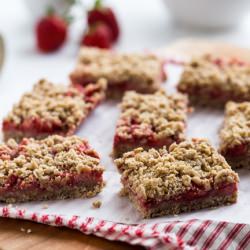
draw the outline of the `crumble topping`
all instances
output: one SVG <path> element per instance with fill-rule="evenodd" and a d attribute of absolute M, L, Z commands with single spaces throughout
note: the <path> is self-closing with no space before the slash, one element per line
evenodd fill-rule
<path fill-rule="evenodd" d="M 14 123 L 15 127 L 20 125 L 24 126 L 28 121 L 37 120 L 38 123 L 41 123 L 48 127 L 54 125 L 63 129 L 68 130 L 76 127 L 89 112 L 93 107 L 93 103 L 86 98 L 89 96 L 85 96 L 85 90 L 80 91 L 77 88 L 60 85 L 54 85 L 48 81 L 44 79 L 35 84 L 31 92 L 24 94 L 18 104 L 14 106 L 12 110 L 5 119 L 4 122 Z M 102 85 L 104 80 L 102 79 L 96 84 Z M 100 98 L 100 94 L 96 94 L 95 98 Z"/>
<path fill-rule="evenodd" d="M 116 134 L 122 138 L 131 139 L 134 137 L 142 137 L 147 135 L 151 136 L 153 132 L 154 138 L 159 139 L 168 137 L 174 135 L 178 135 L 182 140 L 184 137 L 184 132 L 187 109 L 187 100 L 186 96 L 179 94 L 168 95 L 162 90 L 152 94 L 140 94 L 133 91 L 129 91 L 125 93 L 121 106 L 122 111 L 116 130 Z M 133 131 L 131 131 L 131 126 L 133 126 Z"/>
<path fill-rule="evenodd" d="M 52 179 L 59 182 L 63 176 L 66 178 L 70 178 L 70 174 L 90 173 L 92 170 L 102 172 L 103 168 L 101 167 L 99 158 L 96 152 L 90 148 L 87 141 L 83 140 L 76 136 L 66 137 L 55 135 L 42 140 L 28 139 L 23 139 L 19 145 L 14 148 L 9 148 L 8 144 L 0 145 L 0 152 L 6 151 L 3 158 L 0 153 L 0 186 L 6 185 L 6 181 L 11 183 L 11 178 L 14 176 L 19 178 L 27 183 L 37 180 L 44 183 L 48 182 Z"/>
<path fill-rule="evenodd" d="M 250 140 L 250 102 L 234 103 L 236 102 L 229 102 L 226 104 L 225 111 L 225 118 L 224 122 L 223 127 L 220 132 L 221 143 L 220 147 L 222 151 L 226 148 L 231 148 L 235 146 L 235 145 L 239 145 L 243 143 L 248 143 Z"/>
<path fill-rule="evenodd" d="M 115 160 L 115 162 L 118 168 L 122 173 L 122 181 L 126 188 L 144 199 L 157 198 L 157 197 L 166 199 L 175 197 L 184 193 L 190 190 L 195 186 L 200 188 L 203 190 L 210 190 L 213 188 L 218 188 L 221 184 L 225 184 L 238 182 L 238 176 L 230 167 L 225 160 L 206 140 L 198 139 L 194 139 L 191 141 L 185 141 L 178 144 L 175 143 L 170 146 L 169 152 L 164 148 L 159 150 L 153 149 L 146 151 L 142 148 L 138 148 L 130 152 L 124 154 L 122 158 Z"/>
<path fill-rule="evenodd" d="M 102 202 L 98 200 L 97 200 L 93 202 L 92 205 L 94 208 L 100 208 L 102 204 Z"/>
<path fill-rule="evenodd" d="M 250 94 L 250 65 L 245 64 L 235 59 L 227 60 L 229 59 L 219 59 L 214 57 L 210 55 L 203 55 L 203 56 L 195 58 L 189 63 L 184 67 L 184 71 L 182 75 L 178 87 L 180 91 L 189 92 L 190 88 L 210 88 L 208 89 L 214 88 L 214 90 L 233 91 L 232 95 L 237 93 L 239 97 Z"/>
<path fill-rule="evenodd" d="M 119 196 L 121 197 L 124 197 L 128 195 L 128 192 L 127 191 L 123 186 L 119 192 Z"/>
<path fill-rule="evenodd" d="M 73 79 L 80 76 L 85 76 L 82 78 L 89 79 L 87 78 L 96 79 L 102 77 L 106 78 L 110 84 L 120 84 L 131 81 L 150 86 L 154 85 L 156 80 L 160 81 L 161 74 L 162 70 L 162 63 L 155 55 L 149 54 L 120 54 L 112 52 L 109 50 L 94 48 L 81 47 L 80 53 L 77 65 L 75 71 L 70 75 Z"/>

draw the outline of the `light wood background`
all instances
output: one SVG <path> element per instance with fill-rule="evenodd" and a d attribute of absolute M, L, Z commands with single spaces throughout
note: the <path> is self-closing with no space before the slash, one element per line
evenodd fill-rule
<path fill-rule="evenodd" d="M 135 250 L 143 250 L 144 248 L 137 246 L 131 246 L 125 243 L 118 242 L 114 242 L 103 239 L 93 236 L 85 235 L 78 231 L 62 227 L 59 228 L 22 220 L 0 218 L 0 250 L 60 250 L 64 249 L 71 250 L 71 249 L 78 250 Z M 27 229 L 31 229 L 31 233 L 27 233 Z M 25 232 L 21 231 L 23 228 Z"/>

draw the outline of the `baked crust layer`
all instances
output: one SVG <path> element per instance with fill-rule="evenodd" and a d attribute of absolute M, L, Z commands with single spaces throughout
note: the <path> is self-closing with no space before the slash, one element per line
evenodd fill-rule
<path fill-rule="evenodd" d="M 184 133 L 186 125 L 187 111 L 188 109 L 186 96 L 179 94 L 167 95 L 163 89 L 153 94 L 141 94 L 131 91 L 126 92 L 121 103 L 121 114 L 117 123 L 114 141 L 113 150 L 115 158 L 119 157 L 124 153 L 132 150 L 137 147 L 150 148 L 160 148 L 164 146 L 168 147 L 170 145 L 174 142 L 181 142 L 184 138 Z"/>
<path fill-rule="evenodd" d="M 227 102 L 225 109 L 225 117 L 224 121 L 223 126 L 220 131 L 220 151 L 225 157 L 231 165 L 231 166 L 235 168 L 242 167 L 248 167 L 249 169 L 250 147 L 250 102 L 234 103 L 236 102 Z"/>
<path fill-rule="evenodd" d="M 203 209 L 208 208 L 216 208 L 219 206 L 226 205 L 230 205 L 237 202 L 237 192 L 236 192 L 229 195 L 225 195 L 209 196 L 205 198 L 189 201 L 175 202 L 171 202 L 167 201 L 158 206 L 152 207 L 148 209 L 144 209 L 136 202 L 138 202 L 134 196 L 130 193 L 127 195 L 129 195 L 129 199 L 132 201 L 136 208 L 145 219 L 150 218 L 158 217 L 168 215 L 177 215 L 177 214 L 189 212 Z"/>
<path fill-rule="evenodd" d="M 178 85 L 178 90 L 189 95 L 190 97 L 190 101 L 194 104 L 209 106 L 223 107 L 226 102 L 230 100 L 235 101 L 250 101 L 250 65 L 235 59 L 216 58 L 216 57 L 209 55 L 205 55 L 201 57 L 195 58 L 189 63 L 185 65 L 184 70 Z"/>
<path fill-rule="evenodd" d="M 223 187 L 233 185 L 234 189 L 227 192 L 228 197 L 236 197 L 237 190 L 238 176 L 227 163 L 223 156 L 218 153 L 206 140 L 198 139 L 194 139 L 191 141 L 185 141 L 178 144 L 174 143 L 170 147 L 168 152 L 165 148 L 159 150 L 153 149 L 146 151 L 141 148 L 138 148 L 130 152 L 123 154 L 123 157 L 115 160 L 118 169 L 121 173 L 121 181 L 132 200 L 136 200 L 136 206 L 139 207 L 139 211 L 144 211 L 143 216 L 149 214 L 153 216 L 154 212 L 150 212 L 145 206 L 148 202 L 155 202 L 155 209 L 157 209 L 159 203 L 168 201 L 170 205 L 167 211 L 162 211 L 162 214 L 168 214 L 171 209 L 171 202 L 174 208 L 176 200 L 181 202 L 189 197 L 189 202 L 194 202 L 201 197 L 210 199 L 209 193 L 213 192 L 213 196 L 211 196 L 211 201 L 222 194 L 226 195 L 219 190 Z M 212 204 L 213 202 L 206 201 L 206 204 Z M 154 211 L 154 206 L 148 209 Z M 221 201 L 217 205 L 224 203 Z M 178 212 L 183 212 L 180 208 Z M 190 210 L 194 209 L 191 205 Z M 200 206 L 203 207 L 202 203 Z"/>
<path fill-rule="evenodd" d="M 44 79 L 34 85 L 32 91 L 23 95 L 18 103 L 14 106 L 12 110 L 3 121 L 3 125 L 4 139 L 14 138 L 19 141 L 25 137 L 44 138 L 49 135 L 53 134 L 66 135 L 72 135 L 83 121 L 105 96 L 106 82 L 104 79 L 100 79 L 96 84 L 90 84 L 84 88 L 81 86 L 71 86 L 55 85 Z"/>
<path fill-rule="evenodd" d="M 112 52 L 110 50 L 82 47 L 80 51 L 79 57 L 75 70 L 70 74 L 70 78 L 73 83 L 84 85 L 90 82 L 94 82 L 101 77 L 107 79 L 108 83 L 108 96 L 117 98 L 123 95 L 124 91 L 133 90 L 143 93 L 152 93 L 158 90 L 162 81 L 165 80 L 165 75 L 163 69 L 163 63 L 155 56 L 151 54 L 120 54 Z"/>
<path fill-rule="evenodd" d="M 100 191 L 103 184 L 102 174 L 104 169 L 100 164 L 100 160 L 98 155 L 89 145 L 87 141 L 83 140 L 76 136 L 65 137 L 54 135 L 42 140 L 28 139 L 23 139 L 19 145 L 12 139 L 5 144 L 0 145 L 0 200 L 7 202 L 19 202 L 31 200 L 56 199 L 82 197 L 89 197 L 94 195 Z"/>

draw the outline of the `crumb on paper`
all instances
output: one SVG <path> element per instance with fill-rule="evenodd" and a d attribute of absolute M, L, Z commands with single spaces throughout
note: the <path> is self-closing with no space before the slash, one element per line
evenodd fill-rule
<path fill-rule="evenodd" d="M 119 190 L 119 195 L 120 197 L 124 197 L 127 196 L 127 192 L 125 188 L 121 188 L 120 192 Z"/>
<path fill-rule="evenodd" d="M 93 202 L 92 205 L 94 208 L 100 208 L 102 204 L 103 203 L 99 200 L 97 200 Z"/>
<path fill-rule="evenodd" d="M 12 205 L 11 203 L 6 206 L 10 209 L 13 207 L 13 203 Z"/>
<path fill-rule="evenodd" d="M 42 208 L 44 209 L 48 209 L 48 204 L 43 204 Z"/>
<path fill-rule="evenodd" d="M 193 107 L 188 107 L 188 113 L 190 114 L 194 112 L 195 110 L 195 108 Z"/>
<path fill-rule="evenodd" d="M 29 234 L 33 231 L 31 229 L 27 229 L 27 230 L 24 228 L 20 228 L 21 233 L 22 232 L 27 232 L 25 233 Z"/>

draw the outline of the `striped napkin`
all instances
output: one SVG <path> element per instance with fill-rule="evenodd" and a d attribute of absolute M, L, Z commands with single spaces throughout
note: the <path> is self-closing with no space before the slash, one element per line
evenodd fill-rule
<path fill-rule="evenodd" d="M 179 221 L 159 223 L 153 223 L 133 225 L 122 224 L 98 219 L 91 217 L 86 217 L 74 216 L 70 217 L 58 215 L 54 215 L 43 213 L 31 213 L 17 207 L 7 206 L 0 209 L 0 216 L 5 217 L 29 220 L 54 226 L 64 226 L 78 230 L 85 234 L 92 234 L 106 239 L 126 242 L 132 245 L 141 245 L 151 250 L 160 249 L 173 249 L 177 250 L 194 249 L 204 250 L 211 249 L 227 250 L 228 249 L 239 250 L 250 249 L 250 225 L 246 224 L 241 224 L 226 222 L 220 222 L 209 220 L 200 220 L 196 219 L 185 221 Z"/>

